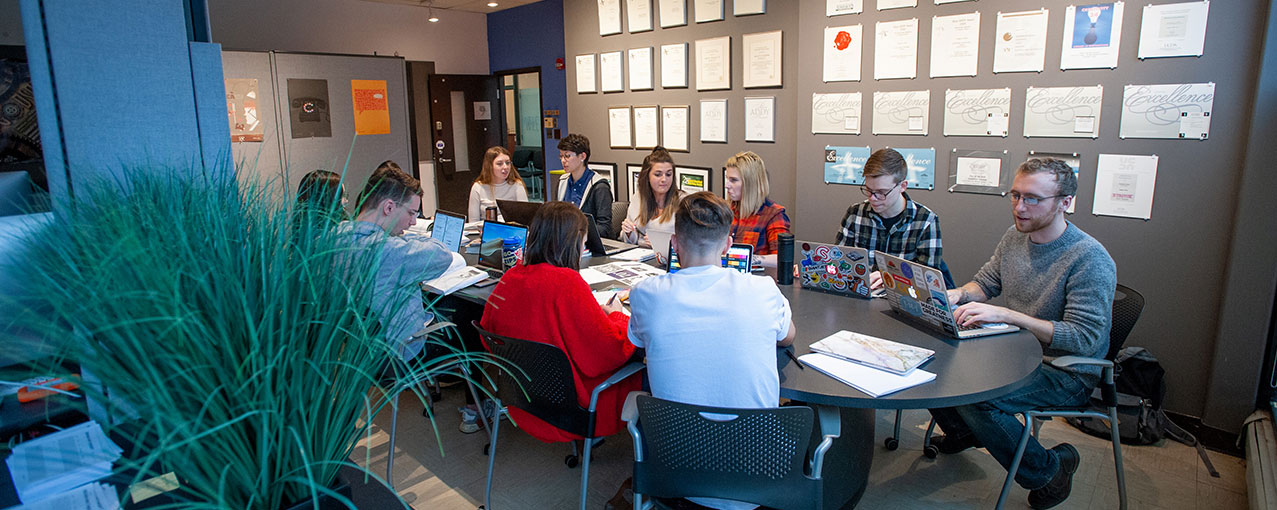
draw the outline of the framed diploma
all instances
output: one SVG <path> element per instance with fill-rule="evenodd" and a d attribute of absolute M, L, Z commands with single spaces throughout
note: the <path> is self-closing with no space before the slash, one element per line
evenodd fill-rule
<path fill-rule="evenodd" d="M 609 146 L 612 148 L 633 148 L 631 116 L 631 108 L 628 106 L 615 106 L 608 108 L 609 136 Z"/>
<path fill-rule="evenodd" d="M 765 97 L 748 97 L 744 98 L 745 112 L 745 142 L 775 142 L 775 106 L 776 102 L 774 95 Z"/>
<path fill-rule="evenodd" d="M 649 31 L 653 30 L 652 15 L 652 0 L 626 0 L 626 9 L 628 25 L 630 33 L 636 33 Z"/>
<path fill-rule="evenodd" d="M 634 148 L 639 149 L 651 149 L 659 145 L 659 122 L 658 107 L 654 105 L 652 106 L 633 106 L 633 133 Z"/>
<path fill-rule="evenodd" d="M 689 128 L 690 116 L 690 107 L 686 105 L 661 106 L 661 136 L 662 144 L 667 150 L 685 152 L 690 152 L 690 132 Z"/>
<path fill-rule="evenodd" d="M 661 28 L 667 28 L 687 25 L 687 17 L 686 0 L 657 0 L 659 3 L 659 8 L 660 24 Z"/>
<path fill-rule="evenodd" d="M 700 141 L 707 143 L 728 143 L 728 99 L 702 99 L 700 103 Z"/>
<path fill-rule="evenodd" d="M 622 33 L 621 24 L 621 0 L 597 0 L 599 27 L 599 34 L 603 36 Z"/>
<path fill-rule="evenodd" d="M 688 88 L 688 81 L 687 63 L 688 55 L 688 43 L 677 43 L 660 46 L 660 62 L 661 84 L 662 88 Z"/>
<path fill-rule="evenodd" d="M 729 90 L 731 86 L 731 68 L 730 35 L 716 38 L 697 40 L 695 44 L 696 62 L 696 90 Z"/>
<path fill-rule="evenodd" d="M 598 91 L 596 84 L 596 55 L 591 54 L 579 55 L 575 56 L 576 85 L 578 93 L 594 93 Z"/>
<path fill-rule="evenodd" d="M 628 50 L 629 75 L 629 87 L 631 91 L 646 90 L 654 90 L 652 75 L 653 69 L 653 47 L 645 47 L 643 48 L 636 48 Z"/>
<path fill-rule="evenodd" d="M 619 92 L 624 91 L 623 52 L 619 51 L 602 53 L 599 56 L 601 87 L 601 92 Z"/>
<path fill-rule="evenodd" d="M 766 0 L 733 0 L 733 16 L 743 16 L 759 14 L 765 14 L 766 10 Z"/>
<path fill-rule="evenodd" d="M 782 31 L 776 30 L 767 32 L 742 35 L 743 59 L 744 70 L 743 77 L 743 88 L 782 87 Z"/>
<path fill-rule="evenodd" d="M 724 19 L 724 0 L 694 0 L 695 23 L 703 23 L 715 21 L 720 21 Z"/>

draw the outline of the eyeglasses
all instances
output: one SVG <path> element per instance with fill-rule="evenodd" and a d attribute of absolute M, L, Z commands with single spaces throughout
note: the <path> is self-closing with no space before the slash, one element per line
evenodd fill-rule
<path fill-rule="evenodd" d="M 1036 206 L 1044 200 L 1055 198 L 1067 197 L 1068 196 L 1063 194 L 1045 197 L 1039 197 L 1032 195 L 1022 195 L 1018 192 L 1012 191 L 1007 196 L 1008 198 L 1013 204 L 1021 201 L 1028 206 Z"/>
<path fill-rule="evenodd" d="M 578 154 L 569 152 L 567 153 L 562 153 L 558 156 L 561 161 L 570 159 Z"/>
<path fill-rule="evenodd" d="M 873 190 L 865 186 L 861 186 L 861 191 L 866 197 L 870 197 L 879 200 L 883 199 L 891 193 L 904 181 L 898 182 L 890 188 L 885 190 Z"/>

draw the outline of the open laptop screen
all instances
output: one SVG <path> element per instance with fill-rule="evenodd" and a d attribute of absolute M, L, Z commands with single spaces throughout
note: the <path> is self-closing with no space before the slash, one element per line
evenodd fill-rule
<path fill-rule="evenodd" d="M 502 249 L 507 239 L 512 239 L 517 245 L 516 258 L 522 259 L 523 251 L 526 241 L 527 229 L 521 226 L 489 221 L 484 221 L 479 254 L 479 265 L 490 268 L 501 270 L 509 269 L 502 263 Z"/>
<path fill-rule="evenodd" d="M 459 250 L 465 222 L 465 217 L 441 210 L 436 212 L 434 223 L 432 229 L 432 237 L 442 242 L 449 251 L 456 252 Z"/>

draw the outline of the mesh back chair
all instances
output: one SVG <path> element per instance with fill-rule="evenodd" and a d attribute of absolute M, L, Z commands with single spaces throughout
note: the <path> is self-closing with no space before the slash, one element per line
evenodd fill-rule
<path fill-rule="evenodd" d="M 492 353 L 513 367 L 512 371 L 501 371 L 497 380 L 497 411 L 495 416 L 485 416 L 491 433 L 491 441 L 485 451 L 489 456 L 484 508 L 491 509 L 492 476 L 495 462 L 501 417 L 508 414 L 508 406 L 515 407 L 564 431 L 584 437 L 584 450 L 579 458 L 573 441 L 573 453 L 564 460 L 569 468 L 576 467 L 578 460 L 583 458 L 580 497 L 580 509 L 585 510 L 588 485 L 591 450 L 598 440 L 595 434 L 597 400 L 602 391 L 644 369 L 643 363 L 632 363 L 622 367 L 592 391 L 588 408 L 582 408 L 578 403 L 571 363 L 564 351 L 553 345 L 508 337 L 491 333 L 472 323 Z"/>
<path fill-rule="evenodd" d="M 758 409 L 739 409 L 689 405 L 660 399 L 635 391 L 627 399 L 625 417 L 634 442 L 635 454 L 633 485 L 635 509 L 654 508 L 655 501 L 642 501 L 645 496 L 665 498 L 714 497 L 745 501 L 777 509 L 820 509 L 824 504 L 822 471 L 825 455 L 839 435 L 841 426 L 837 409 L 818 406 L 820 443 L 811 451 L 814 418 L 812 408 L 799 406 Z"/>
<path fill-rule="evenodd" d="M 1040 428 L 1040 420 L 1056 417 L 1083 417 L 1101 419 L 1109 422 L 1121 510 L 1127 509 L 1127 501 L 1117 415 L 1117 397 L 1114 381 L 1114 357 L 1121 348 L 1142 312 L 1145 299 L 1137 292 L 1120 284 L 1116 287 L 1110 333 L 1110 347 L 1105 359 L 1070 356 L 1060 357 L 1050 362 L 1056 367 L 1085 366 L 1101 366 L 1103 371 L 1100 386 L 1101 399 L 1106 412 L 1093 411 L 1089 406 L 1057 407 L 1029 410 L 1024 413 L 1025 423 L 1032 425 L 1025 427 L 1000 495 L 996 508 L 1001 509 L 1010 491 L 1030 435 L 1037 436 Z"/>
<path fill-rule="evenodd" d="M 614 201 L 612 204 L 612 208 L 611 231 L 617 240 L 621 240 L 621 225 L 628 213 L 629 201 Z"/>

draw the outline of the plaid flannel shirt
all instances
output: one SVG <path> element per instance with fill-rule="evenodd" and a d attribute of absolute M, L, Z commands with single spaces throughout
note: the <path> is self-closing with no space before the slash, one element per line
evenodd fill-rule
<path fill-rule="evenodd" d="M 867 200 L 850 206 L 836 236 L 835 244 L 865 248 L 869 250 L 869 262 L 873 264 L 876 250 L 935 268 L 940 268 L 942 256 L 942 243 L 938 216 L 925 206 L 912 201 L 905 192 L 905 206 L 900 219 L 889 231 L 885 228 L 881 216 L 872 209 Z"/>
<path fill-rule="evenodd" d="M 776 254 L 778 250 L 778 234 L 790 231 L 790 221 L 783 206 L 772 202 L 768 197 L 756 214 L 741 218 L 737 217 L 733 220 L 731 232 L 734 243 L 754 245 L 754 255 L 763 255 Z M 734 216 L 739 214 L 735 205 L 733 205 Z"/>

